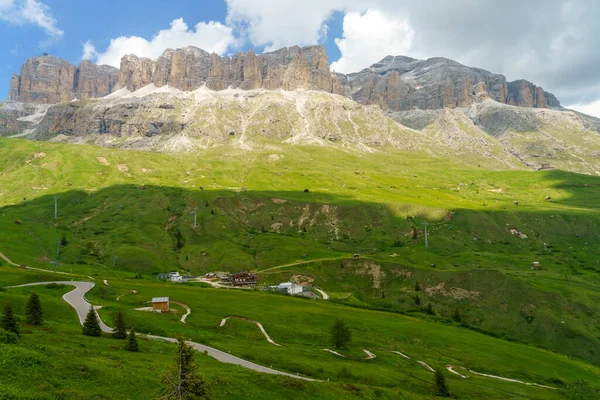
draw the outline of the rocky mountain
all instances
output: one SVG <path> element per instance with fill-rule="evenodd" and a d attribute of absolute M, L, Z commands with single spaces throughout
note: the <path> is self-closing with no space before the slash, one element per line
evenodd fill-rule
<path fill-rule="evenodd" d="M 370 68 L 348 76 L 331 72 L 323 46 L 293 47 L 259 55 L 252 52 L 220 57 L 192 47 L 166 51 L 156 61 L 131 55 L 123 57 L 120 69 L 83 62 L 77 67 L 57 58 L 46 56 L 27 60 L 20 76 L 14 76 L 10 96 L 17 101 L 0 102 L 0 135 L 33 139 L 169 152 L 195 151 L 217 146 L 227 146 L 243 150 L 278 144 L 336 146 L 350 151 L 371 152 L 387 147 L 422 152 L 492 169 L 538 169 L 542 164 L 573 171 L 600 175 L 600 119 L 564 109 L 553 95 L 527 81 L 507 82 L 504 76 L 473 68 L 442 58 L 419 60 L 406 57 L 388 57 Z"/>
<path fill-rule="evenodd" d="M 389 56 L 361 72 L 346 75 L 331 73 L 324 46 L 299 47 L 295 46 L 257 55 L 253 51 L 235 54 L 231 57 L 221 57 L 195 47 L 188 47 L 176 50 L 168 49 L 156 60 L 129 55 L 123 56 L 119 70 L 106 66 L 98 66 L 86 60 L 77 67 L 64 60 L 49 56 L 31 58 L 22 66 L 21 75 L 13 75 L 8 99 L 24 102 L 41 103 L 54 103 L 105 96 L 123 87 L 133 92 L 151 83 L 158 87 L 167 86 L 185 91 L 192 91 L 204 86 L 215 91 L 229 88 L 249 90 L 253 89 L 286 90 L 304 89 L 344 95 L 362 104 L 379 106 L 385 111 L 403 111 L 417 108 L 426 110 L 469 106 L 482 98 L 490 98 L 498 102 L 522 107 L 545 108 L 560 108 L 560 102 L 551 94 L 524 79 L 508 83 L 504 76 L 464 65 L 445 58 L 419 60 L 403 56 Z"/>
<path fill-rule="evenodd" d="M 301 48 L 296 46 L 258 55 L 251 51 L 247 53 L 239 53 L 231 57 L 221 57 L 192 46 L 176 50 L 166 50 L 156 61 L 131 55 L 123 56 L 119 73 L 119 87 L 134 91 L 151 83 L 158 87 L 167 86 L 186 91 L 192 91 L 204 86 L 213 90 L 223 90 L 229 87 L 248 90 L 261 88 L 273 90 L 278 89 L 290 90 L 301 89 L 318 90 L 338 94 L 343 92 L 337 75 L 331 73 L 324 47 L 320 46 L 312 46 Z"/>
<path fill-rule="evenodd" d="M 387 111 L 402 111 L 416 108 L 424 110 L 460 107 L 464 107 L 474 103 L 483 97 L 487 97 L 501 103 L 522 107 L 545 108 L 560 108 L 560 104 L 554 95 L 527 81 L 523 80 L 508 82 L 504 76 L 476 68 L 469 67 L 445 58 L 433 58 L 426 60 L 419 60 L 403 56 L 389 56 L 359 73 L 349 74 L 344 80 L 350 86 L 352 99 L 363 104 L 377 104 Z"/>
<path fill-rule="evenodd" d="M 112 92 L 118 81 L 118 69 L 105 65 L 99 66 L 89 61 L 82 61 L 80 65 L 76 66 L 63 59 L 51 56 L 41 56 L 28 59 L 22 67 L 20 75 L 13 74 L 10 85 L 9 100 L 19 101 L 24 103 L 53 104 L 70 101 L 74 99 L 84 99 L 102 97 Z"/>

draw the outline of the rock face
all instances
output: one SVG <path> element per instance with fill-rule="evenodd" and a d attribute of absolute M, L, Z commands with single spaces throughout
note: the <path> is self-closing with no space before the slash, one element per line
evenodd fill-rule
<path fill-rule="evenodd" d="M 99 66 L 88 60 L 84 60 L 80 64 L 76 71 L 76 77 L 74 91 L 76 98 L 81 99 L 87 99 L 91 98 L 102 97 L 112 92 L 118 81 L 117 69 L 106 65 Z"/>
<path fill-rule="evenodd" d="M 388 111 L 400 111 L 418 108 L 423 110 L 460 107 L 467 106 L 486 97 L 501 103 L 524 107 L 547 108 L 560 108 L 560 103 L 553 95 L 527 81 L 507 82 L 504 76 L 480 69 L 468 67 L 454 61 L 443 58 L 433 58 L 426 60 L 418 60 L 403 56 L 389 56 L 361 72 L 347 75 L 351 91 L 351 95 L 354 100 L 363 104 L 376 104 Z"/>
<path fill-rule="evenodd" d="M 129 55 L 122 57 L 120 69 L 97 65 L 85 60 L 77 68 L 64 60 L 49 56 L 37 57 L 27 60 L 22 69 L 21 76 L 13 75 L 8 99 L 36 103 L 56 103 L 79 99 L 102 97 L 120 88 L 135 91 L 149 84 L 161 87 L 166 85 L 184 91 L 193 91 L 203 86 L 217 91 L 229 88 L 249 90 L 253 89 L 282 90 L 308 89 L 343 95 L 365 105 L 378 105 L 385 111 L 394 112 L 414 109 L 431 110 L 469 106 L 488 98 L 504 104 L 537 108 L 560 108 L 560 103 L 553 95 L 525 80 L 507 82 L 504 76 L 464 65 L 445 58 L 419 60 L 403 56 L 389 56 L 361 72 L 345 75 L 331 72 L 324 46 L 293 47 L 258 55 L 251 51 L 224 58 L 195 47 L 188 47 L 175 50 L 168 49 L 156 60 Z"/>
<path fill-rule="evenodd" d="M 261 88 L 272 90 L 279 89 L 287 90 L 304 89 L 321 90 L 329 93 L 340 94 L 344 92 L 338 76 L 330 71 L 326 53 L 323 46 L 312 46 L 301 48 L 296 46 L 258 55 L 251 51 L 247 53 L 238 53 L 231 57 L 221 57 L 192 46 L 176 50 L 166 50 L 156 61 L 131 55 L 123 57 L 120 68 L 119 79 L 119 87 L 134 91 L 150 83 L 158 87 L 166 85 L 185 91 L 192 91 L 204 85 L 210 89 L 221 90 L 228 88 L 254 89 Z"/>
<path fill-rule="evenodd" d="M 20 76 L 14 74 L 11 80 L 9 95 L 9 100 L 13 100 L 28 103 L 51 104 L 69 101 L 78 98 L 102 97 L 112 92 L 116 81 L 118 69 L 107 66 L 98 66 L 88 61 L 84 61 L 77 67 L 65 60 L 50 56 L 42 56 L 28 59 L 22 67 Z"/>
<path fill-rule="evenodd" d="M 553 94 L 546 92 L 541 88 L 526 80 L 519 80 L 508 83 L 508 95 L 507 104 L 524 107 L 543 108 L 556 108 L 560 107 L 560 103 Z"/>

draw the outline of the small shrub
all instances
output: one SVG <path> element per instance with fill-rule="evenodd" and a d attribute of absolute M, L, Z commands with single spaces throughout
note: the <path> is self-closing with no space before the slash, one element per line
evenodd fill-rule
<path fill-rule="evenodd" d="M 5 344 L 18 344 L 19 340 L 19 336 L 13 332 L 7 331 L 3 329 L 0 329 L 0 343 Z"/>

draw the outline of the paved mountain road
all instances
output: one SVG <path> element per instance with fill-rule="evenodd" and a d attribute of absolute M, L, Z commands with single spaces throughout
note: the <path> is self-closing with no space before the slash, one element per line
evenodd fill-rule
<path fill-rule="evenodd" d="M 82 325 L 91 305 L 86 301 L 85 296 L 95 285 L 90 282 L 68 281 L 56 281 L 54 282 L 40 282 L 21 285 L 13 287 L 20 287 L 53 284 L 61 284 L 75 286 L 75 289 L 65 294 L 62 298 L 75 309 Z M 229 354 L 220 350 L 194 342 L 188 342 L 197 351 L 204 352 L 221 362 L 239 365 L 253 370 L 259 372 L 287 376 L 308 381 L 319 381 L 317 380 L 283 372 L 259 365 Z M 145 335 L 146 337 L 176 343 L 176 339 L 152 335 Z M 112 333 L 112 329 L 102 322 L 99 318 L 102 331 L 106 333 Z"/>

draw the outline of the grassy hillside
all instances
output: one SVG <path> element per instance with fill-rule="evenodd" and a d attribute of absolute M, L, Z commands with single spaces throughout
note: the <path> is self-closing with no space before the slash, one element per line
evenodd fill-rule
<path fill-rule="evenodd" d="M 201 372 L 211 382 L 213 398 L 292 398 L 301 395 L 324 399 L 343 398 L 431 398 L 433 374 L 413 360 L 420 360 L 437 369 L 449 364 L 463 366 L 478 372 L 493 374 L 558 387 L 558 391 L 471 375 L 467 380 L 446 372 L 449 387 L 456 398 L 471 399 L 552 399 L 569 398 L 571 393 L 593 396 L 600 371 L 597 367 L 550 352 L 493 338 L 449 324 L 443 324 L 382 312 L 354 309 L 326 302 L 291 298 L 286 296 L 125 279 L 108 279 L 109 287 L 100 283 L 88 297 L 95 304 L 102 305 L 101 316 L 111 324 L 115 309 L 123 309 L 127 321 L 139 331 L 169 336 L 183 333 L 195 340 L 259 363 L 325 381 L 312 383 L 255 373 L 239 367 L 222 364 L 202 354 L 195 356 Z M 1 372 L 0 387 L 0 395 L 10 398 L 78 398 L 154 398 L 160 387 L 160 376 L 172 361 L 174 346 L 160 342 L 141 340 L 139 355 L 125 352 L 120 341 L 106 337 L 90 338 L 81 335 L 75 313 L 59 297 L 70 288 L 54 287 L 11 288 L 0 292 L 2 302 L 11 301 L 21 322 L 27 297 L 33 291 L 39 294 L 46 314 L 46 324 L 40 328 L 23 325 L 23 338 L 19 345 L 0 345 L 0 355 L 5 362 Z M 344 359 L 320 350 L 329 346 L 328 329 L 336 317 L 345 318 L 355 338 L 345 354 L 359 356 L 363 347 L 378 355 L 372 360 Z M 171 296 L 172 300 L 186 303 L 193 311 L 184 325 L 176 315 L 145 313 L 133 309 L 145 306 L 148 299 L 157 294 Z M 14 284 L 47 277 L 37 272 L 0 267 L 0 272 L 7 283 Z M 261 321 L 267 332 L 282 348 L 267 343 L 254 325 L 241 321 L 230 320 L 224 327 L 218 328 L 219 321 L 227 315 L 239 315 Z M 401 351 L 414 359 L 408 360 L 390 351 Z M 134 288 L 139 292 L 115 299 Z M 130 379 L 133 370 L 136 378 Z"/>
<path fill-rule="evenodd" d="M 175 156 L 92 147 L 0 139 L 0 251 L 17 263 L 50 269 L 63 235 L 69 244 L 60 248 L 60 270 L 121 281 L 138 273 L 151 280 L 155 273 L 176 270 L 197 274 L 217 270 L 259 270 L 262 282 L 277 283 L 301 275 L 330 294 L 337 310 L 348 310 L 347 306 L 406 313 L 439 329 L 449 324 L 456 309 L 460 312 L 465 335 L 477 330 L 502 338 L 539 346 L 600 365 L 599 277 L 600 199 L 600 178 L 559 171 L 518 171 L 502 172 L 466 167 L 455 161 L 391 149 L 374 153 L 359 153 L 331 147 L 288 146 L 266 141 L 259 152 L 220 147 L 191 155 Z M 423 222 L 429 222 L 429 248 L 424 247 Z M 436 316 L 425 316 L 422 309 L 431 303 Z M 58 195 L 58 218 L 54 220 L 54 195 Z M 531 270 L 532 261 L 540 261 L 542 270 Z M 197 208 L 197 227 L 193 227 L 193 209 Z M 495 362 L 479 366 L 495 370 Z M 360 252 L 361 258 L 353 261 L 352 254 Z M 418 294 L 422 305 L 414 304 Z"/>

